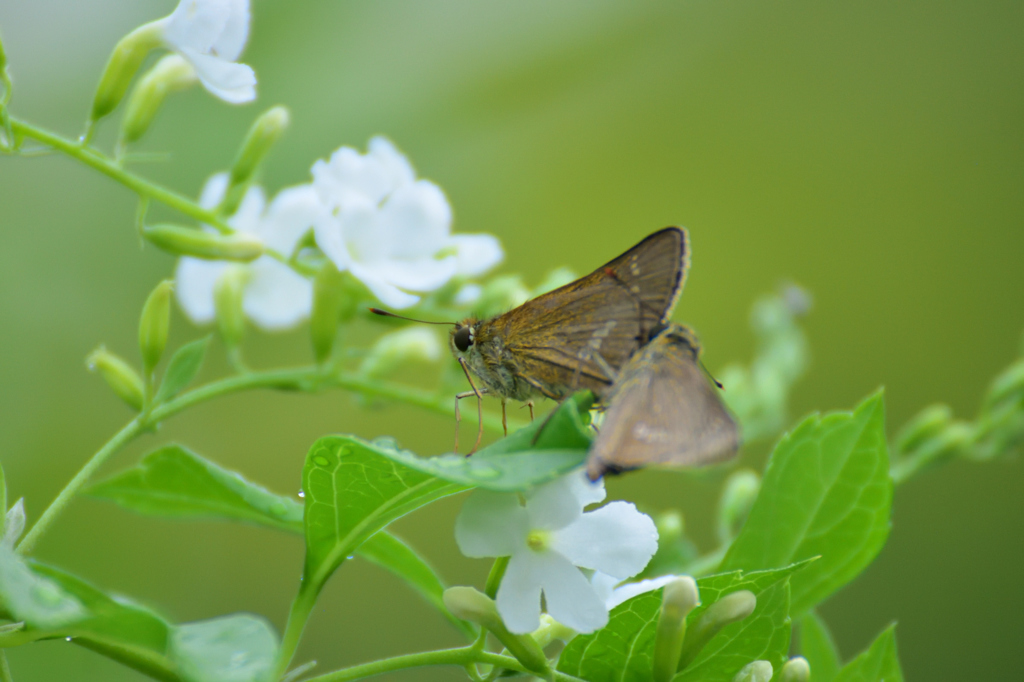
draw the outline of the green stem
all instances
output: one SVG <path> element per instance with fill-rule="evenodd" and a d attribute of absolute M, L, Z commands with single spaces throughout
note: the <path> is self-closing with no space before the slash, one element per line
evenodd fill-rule
<path fill-rule="evenodd" d="M 294 656 L 310 614 L 315 604 L 318 593 L 316 588 L 306 589 L 312 583 L 305 581 L 296 596 L 292 604 L 282 639 L 277 662 L 277 669 L 272 679 L 278 680 L 284 675 Z"/>
<path fill-rule="evenodd" d="M 146 428 L 144 419 L 140 416 L 132 420 L 101 447 L 64 488 L 19 543 L 16 550 L 22 554 L 30 553 L 39 539 L 70 502 L 72 498 L 88 481 L 92 475 L 108 458 L 130 442 Z"/>
<path fill-rule="evenodd" d="M 186 409 L 217 397 L 252 389 L 265 388 L 310 392 L 323 388 L 343 388 L 366 395 L 384 398 L 409 404 L 443 414 L 452 414 L 450 404 L 437 398 L 433 392 L 390 382 L 371 380 L 346 372 L 328 373 L 315 367 L 263 371 L 234 376 L 210 383 L 187 392 L 168 402 L 157 406 L 147 415 L 140 415 L 131 421 L 100 448 L 58 495 L 20 542 L 17 549 L 21 554 L 29 554 L 42 535 L 63 511 L 73 497 L 111 456 L 147 430 Z M 484 426 L 494 431 L 501 429 L 501 419 L 496 415 L 485 415 Z"/>
<path fill-rule="evenodd" d="M 488 652 L 478 651 L 471 647 L 466 647 L 418 653 L 394 657 L 339 670 L 309 679 L 305 682 L 345 682 L 410 668 L 444 665 L 464 667 L 473 663 L 482 663 L 520 672 L 527 672 L 525 668 L 514 658 Z M 553 672 L 551 679 L 561 682 L 582 682 L 579 678 L 559 672 Z"/>
<path fill-rule="evenodd" d="M 4 650 L 0 650 L 0 682 L 13 682 L 13 678 L 11 674 L 6 656 L 6 652 Z"/>
<path fill-rule="evenodd" d="M 11 116 L 10 123 L 15 133 L 36 140 L 84 163 L 131 189 L 140 195 L 160 202 L 186 215 L 209 225 L 222 232 L 232 232 L 231 228 L 224 224 L 215 213 L 207 210 L 185 197 L 126 171 L 112 159 L 92 148 L 84 146 L 41 128 L 15 118 Z"/>

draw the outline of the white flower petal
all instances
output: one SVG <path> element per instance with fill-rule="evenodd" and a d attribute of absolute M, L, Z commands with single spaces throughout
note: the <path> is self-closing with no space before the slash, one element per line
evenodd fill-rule
<path fill-rule="evenodd" d="M 494 492 L 478 489 L 471 494 L 463 505 L 456 522 L 455 529 L 456 542 L 464 555 L 475 558 L 509 556 L 525 548 L 525 541 L 527 532 L 526 515 L 515 494 Z"/>
<path fill-rule="evenodd" d="M 457 269 L 458 274 L 467 277 L 475 277 L 483 274 L 499 264 L 505 258 L 500 242 L 495 236 L 487 234 L 457 234 L 450 237 L 450 241 L 456 250 L 456 256 L 458 260 Z"/>
<path fill-rule="evenodd" d="M 224 59 L 235 62 L 241 54 L 247 41 L 249 31 L 250 13 L 248 0 L 230 0 L 230 11 L 222 31 L 212 45 L 212 52 Z"/>
<path fill-rule="evenodd" d="M 480 299 L 483 291 L 482 287 L 478 284 L 469 283 L 461 287 L 454 297 L 453 301 L 456 305 L 463 306 L 468 306 Z"/>
<path fill-rule="evenodd" d="M 347 270 L 352 261 L 352 257 L 349 251 L 344 236 L 341 223 L 337 217 L 323 211 L 316 218 L 313 225 L 316 242 L 321 251 L 333 262 L 339 271 Z"/>
<path fill-rule="evenodd" d="M 456 262 L 454 256 L 440 260 L 434 260 L 429 258 L 412 261 L 384 261 L 373 263 L 366 263 L 366 268 L 371 268 L 377 277 L 395 286 L 419 292 L 429 292 L 442 286 L 455 274 Z"/>
<path fill-rule="evenodd" d="M 382 136 L 376 136 L 369 141 L 367 156 L 372 158 L 380 165 L 392 188 L 396 188 L 408 183 L 412 183 L 415 179 L 415 172 L 406 156 L 401 153 L 390 140 Z"/>
<path fill-rule="evenodd" d="M 221 172 L 213 175 L 206 181 L 200 194 L 199 203 L 204 209 L 211 210 L 217 207 L 223 199 L 229 182 L 229 177 L 227 172 Z"/>
<path fill-rule="evenodd" d="M 335 151 L 327 161 L 317 160 L 312 167 L 313 183 L 325 204 L 334 208 L 346 209 L 354 203 L 366 203 L 376 207 L 389 194 L 395 190 L 399 185 L 394 176 L 395 170 L 379 159 L 360 154 L 353 148 L 345 146 Z"/>
<path fill-rule="evenodd" d="M 388 257 L 399 260 L 408 260 L 434 256 L 447 245 L 452 218 L 451 209 L 443 192 L 437 185 L 424 179 L 398 187 L 390 196 L 380 210 L 376 238 L 389 246 Z"/>
<path fill-rule="evenodd" d="M 540 626 L 541 575 L 547 570 L 539 555 L 530 550 L 512 555 L 495 599 L 498 612 L 507 628 L 512 632 L 522 634 L 533 632 Z"/>
<path fill-rule="evenodd" d="M 525 493 L 526 501 L 526 507 L 529 517 L 530 527 L 540 529 L 561 529 L 578 520 L 582 514 L 583 506 L 573 493 L 572 485 L 569 480 L 571 474 L 539 486 Z"/>
<path fill-rule="evenodd" d="M 305 184 L 284 189 L 277 194 L 267 209 L 266 214 L 260 225 L 260 235 L 269 246 L 287 256 L 291 254 L 299 240 L 314 224 L 322 210 L 318 195 L 311 185 Z"/>
<path fill-rule="evenodd" d="M 619 501 L 611 503 L 597 510 L 583 514 L 576 522 L 555 532 L 552 539 L 551 547 L 565 556 L 577 566 L 597 570 L 620 579 L 625 579 L 642 571 L 657 549 L 658 534 L 652 519 L 637 510 L 633 504 Z"/>
<path fill-rule="evenodd" d="M 167 20 L 164 30 L 164 39 L 176 49 L 188 48 L 202 52 L 207 52 L 224 30 L 231 14 L 231 0 L 181 0 Z"/>
<path fill-rule="evenodd" d="M 251 186 L 246 192 L 234 214 L 227 221 L 228 225 L 237 231 L 264 237 L 260 224 L 262 220 L 266 202 L 264 191 L 258 186 Z"/>
<path fill-rule="evenodd" d="M 604 603 L 585 576 L 567 559 L 554 551 L 535 554 L 539 561 L 537 569 L 541 576 L 543 590 L 549 615 L 557 621 L 581 633 L 590 633 L 606 625 L 608 621 L 608 611 Z"/>
<path fill-rule="evenodd" d="M 188 257 L 181 257 L 178 262 L 175 275 L 175 294 L 183 311 L 194 324 L 207 324 L 215 319 L 214 290 L 218 278 L 229 267 L 228 263 L 221 261 L 210 261 Z"/>
<path fill-rule="evenodd" d="M 620 580 L 599 571 L 594 571 L 590 581 L 595 593 L 605 602 L 609 609 L 613 608 L 608 603 L 614 593 L 616 585 L 620 582 Z"/>
<path fill-rule="evenodd" d="M 592 483 L 586 478 L 584 470 L 580 469 L 534 489 L 526 493 L 527 502 L 526 507 L 530 515 L 531 527 L 551 529 L 558 529 L 569 525 L 578 519 L 587 505 L 602 501 L 606 495 L 603 482 Z"/>
<path fill-rule="evenodd" d="M 420 300 L 419 296 L 404 292 L 393 285 L 376 276 L 373 269 L 353 262 L 349 266 L 349 271 L 369 289 L 380 302 L 394 309 L 403 309 L 413 306 Z"/>
<path fill-rule="evenodd" d="M 212 94 L 228 103 L 237 104 L 252 101 L 256 96 L 255 86 L 257 81 L 253 69 L 247 65 L 232 62 L 213 56 L 208 55 L 187 47 L 183 47 L 178 50 L 192 65 L 204 87 Z"/>
<path fill-rule="evenodd" d="M 660 588 L 680 577 L 675 575 L 666 575 L 651 579 L 647 579 L 632 583 L 627 583 L 613 589 L 610 595 L 606 596 L 605 603 L 609 610 L 634 597 Z M 617 582 L 615 579 L 598 571 L 593 575 L 592 582 L 602 576 Z"/>
<path fill-rule="evenodd" d="M 247 317 L 265 331 L 276 331 L 294 327 L 309 316 L 312 308 L 313 288 L 312 282 L 298 274 L 286 265 L 267 256 L 263 256 L 249 265 L 250 277 L 245 288 L 243 300 L 243 309 Z"/>

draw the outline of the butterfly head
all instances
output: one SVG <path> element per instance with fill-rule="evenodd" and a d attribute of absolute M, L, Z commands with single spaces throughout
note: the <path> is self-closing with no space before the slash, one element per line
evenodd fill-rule
<path fill-rule="evenodd" d="M 455 324 L 450 333 L 450 345 L 453 353 L 458 357 L 469 352 L 476 340 L 476 332 L 480 324 L 478 320 L 474 318 L 468 318 Z"/>

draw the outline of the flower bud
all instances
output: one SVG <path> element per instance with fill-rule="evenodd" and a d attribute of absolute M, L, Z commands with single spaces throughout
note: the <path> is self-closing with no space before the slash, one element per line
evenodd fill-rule
<path fill-rule="evenodd" d="M 427 362 L 437 362 L 442 356 L 442 348 L 434 330 L 421 326 L 414 326 L 386 334 L 380 337 L 360 366 L 360 373 L 369 377 L 385 376 L 403 364 L 416 361 Z"/>
<path fill-rule="evenodd" d="M 88 356 L 86 362 L 89 369 L 98 372 L 117 396 L 135 410 L 142 410 L 144 396 L 143 382 L 140 376 L 129 364 L 119 357 L 107 351 L 104 347 L 100 346 Z"/>
<path fill-rule="evenodd" d="M 13 549 L 24 530 L 26 523 L 23 498 L 19 498 L 18 501 L 7 510 L 4 519 L 3 534 L 0 543 L 9 549 Z"/>
<path fill-rule="evenodd" d="M 916 449 L 925 441 L 934 437 L 948 425 L 952 418 L 952 411 L 947 405 L 933 405 L 924 409 L 907 423 L 901 430 L 896 439 L 897 452 L 906 453 Z"/>
<path fill-rule="evenodd" d="M 310 320 L 310 335 L 316 361 L 321 364 L 330 357 L 337 335 L 341 311 L 345 296 L 344 278 L 332 262 L 328 261 L 317 271 L 313 284 L 313 302 Z"/>
<path fill-rule="evenodd" d="M 655 517 L 655 522 L 658 533 L 659 543 L 673 542 L 682 539 L 685 531 L 685 520 L 681 512 L 675 509 L 669 509 L 658 513 Z"/>
<path fill-rule="evenodd" d="M 682 576 L 664 586 L 662 604 L 656 631 L 653 658 L 653 682 L 667 682 L 673 678 L 677 671 L 686 630 L 686 617 L 699 603 L 699 592 L 695 581 L 690 576 Z"/>
<path fill-rule="evenodd" d="M 125 114 L 121 123 L 121 146 L 137 141 L 148 129 L 161 105 L 168 94 L 184 89 L 198 80 L 195 70 L 183 57 L 173 54 L 165 56 L 152 67 L 139 81 L 130 95 Z"/>
<path fill-rule="evenodd" d="M 722 628 L 744 619 L 752 613 L 756 607 L 756 597 L 751 591 L 743 590 L 726 595 L 710 606 L 686 634 L 679 663 L 679 670 L 683 669 L 693 661 L 704 647 Z"/>
<path fill-rule="evenodd" d="M 727 478 L 718 507 L 718 534 L 720 542 L 727 543 L 733 539 L 739 532 L 749 513 L 758 495 L 761 483 L 759 475 L 752 470 L 742 469 L 734 472 Z"/>
<path fill-rule="evenodd" d="M 546 675 L 549 670 L 548 661 L 540 647 L 534 639 L 528 635 L 516 635 L 508 631 L 501 619 L 493 600 L 472 587 L 459 586 L 446 589 L 443 595 L 443 602 L 450 612 L 458 618 L 481 625 L 495 635 L 514 657 L 530 671 Z"/>
<path fill-rule="evenodd" d="M 246 262 L 256 259 L 264 253 L 264 244 L 257 236 L 239 232 L 226 235 L 172 224 L 159 224 L 143 227 L 142 234 L 149 241 L 161 249 L 171 253 L 211 260 L 230 260 Z"/>
<path fill-rule="evenodd" d="M 795 657 L 790 659 L 784 664 L 780 674 L 780 682 L 809 682 L 811 670 L 808 661 L 802 657 Z"/>
<path fill-rule="evenodd" d="M 139 345 L 144 367 L 144 376 L 148 376 L 159 362 L 165 349 L 169 330 L 171 293 L 173 289 L 173 281 L 164 279 L 153 291 L 149 296 L 144 306 L 140 317 L 139 334 Z"/>
<path fill-rule="evenodd" d="M 245 320 L 243 308 L 243 300 L 245 287 L 248 277 L 248 273 L 244 266 L 232 265 L 227 268 L 219 277 L 216 282 L 214 292 L 214 302 L 219 331 L 226 345 L 230 348 L 238 346 L 241 342 L 245 332 Z"/>
<path fill-rule="evenodd" d="M 162 24 L 158 22 L 151 22 L 136 29 L 121 39 L 114 49 L 102 75 L 94 97 L 90 118 L 93 123 L 104 117 L 114 110 L 123 98 L 132 79 L 148 52 L 161 44 Z"/>
<path fill-rule="evenodd" d="M 733 679 L 733 682 L 770 682 L 773 675 L 773 668 L 770 662 L 765 660 L 756 660 L 743 667 L 736 675 Z"/>
<path fill-rule="evenodd" d="M 520 275 L 503 275 L 492 279 L 484 285 L 480 297 L 473 306 L 482 316 L 486 317 L 508 311 L 520 305 L 530 298 L 530 292 L 525 286 Z"/>
<path fill-rule="evenodd" d="M 283 106 L 275 106 L 258 117 L 251 127 L 234 162 L 230 172 L 230 186 L 242 185 L 249 180 L 276 141 L 288 126 L 290 119 L 289 110 Z M 221 212 L 231 215 L 234 211 L 226 209 Z"/>

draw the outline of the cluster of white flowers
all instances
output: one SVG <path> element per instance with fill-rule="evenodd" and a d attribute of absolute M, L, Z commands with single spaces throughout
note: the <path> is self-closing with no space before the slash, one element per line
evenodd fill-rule
<path fill-rule="evenodd" d="M 496 597 L 497 609 L 510 632 L 527 633 L 539 628 L 542 592 L 550 617 L 582 634 L 596 630 L 608 623 L 608 610 L 615 605 L 611 586 L 642 571 L 657 549 L 658 533 L 652 520 L 628 502 L 615 501 L 593 511 L 584 512 L 586 506 L 605 500 L 604 482 L 590 483 L 581 470 L 526 492 L 524 506 L 516 494 L 475 490 L 465 503 L 456 522 L 456 539 L 462 552 L 471 557 L 511 557 Z M 578 568 L 594 570 L 603 576 L 592 583 Z M 649 583 L 642 588 L 655 589 Z"/>
<path fill-rule="evenodd" d="M 438 185 L 417 177 L 409 161 L 385 137 L 372 138 L 366 155 L 344 146 L 326 160 L 318 160 L 312 167 L 313 182 L 282 190 L 267 207 L 261 188 L 251 188 L 228 223 L 233 229 L 260 237 L 269 248 L 290 256 L 303 236 L 312 228 L 318 246 L 340 271 L 348 271 L 386 305 L 400 309 L 416 304 L 420 295 L 437 289 L 456 276 L 473 277 L 482 274 L 502 261 L 503 251 L 496 237 L 485 234 L 451 235 L 452 210 Z M 247 272 L 243 309 L 248 317 L 264 330 L 288 329 L 308 317 L 312 307 L 312 288 L 309 281 L 275 259 L 265 255 L 247 266 L 183 257 L 178 264 L 176 293 L 186 314 L 197 324 L 214 320 L 214 292 L 218 278 L 231 269 L 244 268 Z M 209 179 L 199 202 L 208 209 L 219 205 L 229 181 L 223 173 Z"/>

